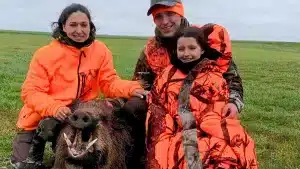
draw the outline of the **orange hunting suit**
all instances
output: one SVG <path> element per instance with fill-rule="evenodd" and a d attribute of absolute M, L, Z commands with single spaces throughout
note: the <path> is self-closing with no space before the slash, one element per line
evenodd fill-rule
<path fill-rule="evenodd" d="M 222 55 L 218 60 L 214 61 L 206 59 L 200 62 L 196 67 L 197 75 L 192 83 L 189 100 L 191 112 L 194 116 L 196 121 L 197 139 L 200 156 L 204 168 L 245 169 L 258 169 L 257 159 L 256 161 L 255 143 L 243 128 L 238 119 L 227 119 L 222 116 L 222 109 L 229 100 L 229 90 L 226 82 L 222 75 L 228 68 L 231 57 L 231 44 L 226 31 L 223 27 L 216 25 L 208 25 L 208 28 L 214 28 L 208 36 L 210 47 L 219 51 Z M 147 135 L 147 169 L 187 169 L 185 155 L 183 145 L 183 125 L 180 117 L 178 113 L 178 106 L 179 94 L 183 85 L 184 80 L 187 76 L 180 71 L 169 64 L 166 56 L 167 52 L 162 48 L 156 49 L 156 45 L 150 42 L 146 48 L 147 52 L 153 54 L 147 58 L 149 63 L 153 71 L 159 73 L 148 98 L 149 108 L 147 115 L 146 125 Z M 160 67 L 165 64 L 167 68 Z"/>

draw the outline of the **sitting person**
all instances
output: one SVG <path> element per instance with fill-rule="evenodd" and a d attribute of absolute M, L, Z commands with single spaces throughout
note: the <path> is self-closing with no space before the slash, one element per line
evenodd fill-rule
<path fill-rule="evenodd" d="M 28 164 L 32 164 L 37 168 L 42 165 L 45 144 L 51 136 L 41 136 L 40 129 L 38 129 L 40 122 L 48 117 L 53 117 L 62 123 L 72 112 L 68 106 L 73 100 L 78 99 L 85 101 L 91 100 L 97 98 L 102 93 L 107 97 L 115 98 L 116 97 L 129 98 L 133 96 L 142 97 L 144 91 L 139 82 L 135 81 L 122 80 L 117 74 L 113 65 L 113 58 L 111 52 L 104 43 L 95 39 L 96 29 L 91 19 L 90 13 L 87 8 L 79 4 L 71 4 L 62 11 L 52 35 L 54 39 L 50 43 L 36 51 L 31 61 L 26 79 L 22 87 L 21 97 L 24 103 L 17 122 L 17 126 L 19 130 L 13 141 L 13 150 L 11 160 L 13 168 L 21 168 Z M 55 122 L 55 126 L 46 126 L 54 128 L 59 125 Z"/>
<path fill-rule="evenodd" d="M 155 35 L 149 38 L 141 51 L 134 70 L 133 80 L 140 80 L 147 91 L 151 89 L 156 78 L 167 66 L 171 64 L 170 58 L 176 56 L 176 43 L 184 28 L 191 26 L 196 26 L 188 21 L 188 19 L 185 14 L 184 2 L 180 0 L 150 0 L 150 5 L 147 11 L 147 16 L 152 15 L 152 21 L 155 26 L 154 31 Z M 135 97 L 126 101 L 124 108 L 129 115 L 132 116 L 131 120 L 135 127 L 133 129 L 132 134 L 135 139 L 135 146 L 133 149 L 134 153 L 131 164 L 137 168 L 144 168 L 145 145 L 139 143 L 145 143 L 145 129 L 144 125 L 146 117 L 147 108 L 145 100 Z M 230 63 L 226 70 L 222 74 L 229 87 L 229 100 L 223 110 L 223 114 L 228 118 L 238 118 L 244 107 L 243 94 L 243 88 L 242 79 L 239 73 L 237 66 L 231 56 L 230 59 Z M 141 165 L 137 165 L 136 161 L 140 161 Z"/>
<path fill-rule="evenodd" d="M 172 65 L 169 65 L 156 79 L 147 99 L 149 105 L 146 120 L 146 145 L 147 149 L 146 166 L 147 169 L 181 169 L 220 168 L 224 169 L 241 168 L 254 169 L 258 168 L 254 142 L 244 129 L 237 118 L 226 118 L 226 114 L 222 113 L 225 106 L 229 101 L 229 87 L 222 75 L 227 70 L 231 56 L 231 45 L 229 40 L 229 36 L 225 28 L 215 24 L 206 24 L 200 28 L 192 27 L 185 28 L 183 35 L 177 40 L 177 57 L 171 57 Z"/>

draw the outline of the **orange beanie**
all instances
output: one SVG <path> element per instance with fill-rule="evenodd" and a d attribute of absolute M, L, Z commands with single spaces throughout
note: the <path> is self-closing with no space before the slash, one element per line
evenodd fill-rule
<path fill-rule="evenodd" d="M 182 3 L 176 3 L 176 5 L 174 6 L 162 6 L 162 5 L 157 7 L 152 10 L 152 14 L 153 18 L 159 13 L 164 12 L 172 12 L 176 13 L 181 16 L 183 17 L 184 15 L 184 7 Z"/>

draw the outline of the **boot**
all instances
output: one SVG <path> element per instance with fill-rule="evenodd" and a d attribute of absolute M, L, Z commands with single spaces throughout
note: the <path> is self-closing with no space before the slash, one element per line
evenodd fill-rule
<path fill-rule="evenodd" d="M 33 138 L 31 147 L 29 151 L 29 155 L 28 155 L 27 159 L 20 163 L 19 169 L 44 169 L 45 167 L 43 164 L 43 160 L 44 152 L 46 144 L 46 141 L 37 134 L 33 137 Z"/>
<path fill-rule="evenodd" d="M 29 151 L 29 155 L 27 159 L 27 160 L 36 162 L 41 163 L 42 163 L 43 159 L 44 153 L 46 142 L 44 139 L 38 136 L 34 137 L 32 141 L 32 145 Z"/>
<path fill-rule="evenodd" d="M 52 148 L 54 148 L 56 141 L 57 135 L 58 135 L 61 123 L 57 120 L 54 118 L 47 118 L 41 121 L 40 122 L 37 131 L 34 137 L 33 136 L 32 144 L 31 148 L 30 148 L 28 157 L 26 161 L 31 162 L 37 163 L 38 164 L 42 164 L 43 160 L 44 153 L 46 142 L 48 141 L 52 142 Z"/>
<path fill-rule="evenodd" d="M 48 118 L 41 120 L 39 124 L 35 134 L 34 134 L 29 152 L 27 159 L 21 162 L 18 162 L 12 165 L 15 169 L 45 169 L 45 165 L 43 163 L 44 152 L 46 144 L 47 141 L 51 141 L 53 145 L 52 145 L 54 148 L 57 135 L 58 135 L 61 123 L 57 120 L 54 118 Z"/>

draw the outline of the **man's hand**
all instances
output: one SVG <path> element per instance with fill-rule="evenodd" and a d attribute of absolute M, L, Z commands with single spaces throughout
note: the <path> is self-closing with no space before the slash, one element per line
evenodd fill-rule
<path fill-rule="evenodd" d="M 142 89 L 137 89 L 133 91 L 131 95 L 132 96 L 140 97 L 141 99 L 145 99 L 149 92 L 149 91 Z"/>
<path fill-rule="evenodd" d="M 223 109 L 222 116 L 229 119 L 237 119 L 239 118 L 238 114 L 239 114 L 238 110 L 235 104 L 231 103 L 228 103 Z"/>

